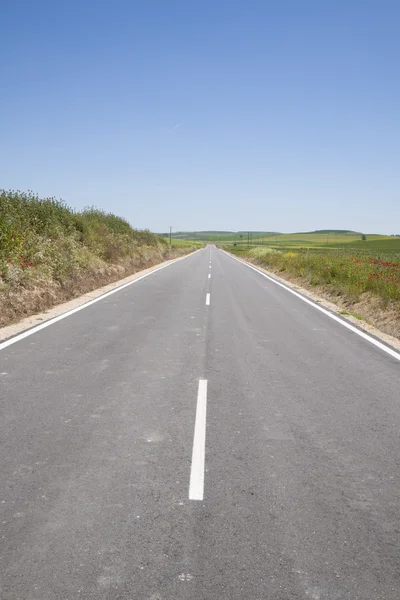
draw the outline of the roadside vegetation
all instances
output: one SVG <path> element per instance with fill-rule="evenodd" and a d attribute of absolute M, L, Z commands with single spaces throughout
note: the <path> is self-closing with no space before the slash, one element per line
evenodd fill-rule
<path fill-rule="evenodd" d="M 306 250 L 289 250 L 283 251 L 270 248 L 254 248 L 248 251 L 249 257 L 258 261 L 281 272 L 286 272 L 293 276 L 299 276 L 307 281 L 311 286 L 334 286 L 337 292 L 357 298 L 364 292 L 369 292 L 378 296 L 386 302 L 390 300 L 400 301 L 400 255 L 384 254 L 376 254 L 372 256 L 368 253 L 356 251 L 352 249 L 348 251 Z"/>
<path fill-rule="evenodd" d="M 125 219 L 92 207 L 79 212 L 71 209 L 63 202 L 54 198 L 42 199 L 31 193 L 0 191 L 0 325 L 5 325 L 25 316 L 41 311 L 57 303 L 89 291 L 165 260 L 191 251 L 195 246 L 189 243 L 183 247 L 170 247 L 165 239 L 146 230 L 135 230 Z"/>
<path fill-rule="evenodd" d="M 377 241 L 372 241 L 370 246 L 353 247 L 351 243 L 347 248 L 328 249 L 322 248 L 278 248 L 260 246 L 251 248 L 241 247 L 228 247 L 230 251 L 283 277 L 333 300 L 346 310 L 341 313 L 354 315 L 358 319 L 363 318 L 391 335 L 400 337 L 400 240 L 395 239 L 386 241 L 386 247 L 380 249 Z"/>
<path fill-rule="evenodd" d="M 204 242 L 202 242 L 194 240 L 183 240 L 171 238 L 171 244 L 172 248 L 195 248 L 193 247 L 199 248 L 204 246 Z M 169 241 L 169 237 L 163 237 L 162 239 L 168 244 L 170 243 Z"/>

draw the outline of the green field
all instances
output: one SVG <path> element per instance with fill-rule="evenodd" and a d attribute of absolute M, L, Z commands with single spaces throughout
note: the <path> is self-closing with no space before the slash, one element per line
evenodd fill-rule
<path fill-rule="evenodd" d="M 172 239 L 179 240 L 190 240 L 208 243 L 208 242 L 215 243 L 231 243 L 238 242 L 236 243 L 247 241 L 248 237 L 254 243 L 261 243 L 262 239 L 273 235 L 275 233 L 258 231 L 248 232 L 213 231 L 200 231 L 196 232 L 176 232 L 172 233 Z M 166 237 L 169 237 L 169 234 L 162 234 Z"/>
<path fill-rule="evenodd" d="M 362 234 L 357 232 L 335 231 L 285 234 L 259 231 L 245 232 L 200 231 L 198 232 L 176 232 L 171 235 L 174 243 L 191 241 L 195 242 L 212 243 L 229 247 L 234 245 L 241 247 L 268 246 L 278 248 L 331 248 L 335 249 L 351 247 L 355 249 L 368 251 L 369 249 L 377 251 L 394 252 L 400 252 L 400 238 L 393 237 L 376 234 L 366 234 L 366 240 L 361 240 Z"/>
<path fill-rule="evenodd" d="M 205 242 L 200 241 L 196 240 L 189 240 L 172 238 L 171 241 L 172 247 L 183 248 L 187 248 L 200 247 L 204 246 Z M 163 238 L 166 239 L 169 244 L 169 238 Z"/>

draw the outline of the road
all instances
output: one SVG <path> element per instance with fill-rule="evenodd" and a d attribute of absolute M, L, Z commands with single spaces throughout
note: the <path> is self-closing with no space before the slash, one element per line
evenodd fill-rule
<path fill-rule="evenodd" d="M 0 596 L 1 600 L 396 600 L 400 597 L 400 361 L 212 245 L 207 247 L 9 346 L 0 349 L 1 449 L 0 501 L 1 523 L 0 566 Z"/>

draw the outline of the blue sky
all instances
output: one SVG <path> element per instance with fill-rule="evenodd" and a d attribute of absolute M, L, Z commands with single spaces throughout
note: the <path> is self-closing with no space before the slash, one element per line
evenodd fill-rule
<path fill-rule="evenodd" d="M 2 30 L 0 117 L 2 140 L 0 148 L 0 187 L 36 191 L 39 195 L 60 197 L 76 209 L 91 204 L 126 217 L 134 226 L 155 231 L 208 229 L 301 231 L 323 228 L 346 228 L 369 232 L 396 233 L 400 230 L 400 9 L 399 0 L 255 0 L 245 1 L 139 0 L 64 0 L 2 0 L 0 7 Z"/>

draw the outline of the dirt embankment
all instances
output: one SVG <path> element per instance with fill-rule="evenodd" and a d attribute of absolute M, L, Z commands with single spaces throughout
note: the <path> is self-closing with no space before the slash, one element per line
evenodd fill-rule
<path fill-rule="evenodd" d="M 29 193 L 0 190 L 0 326 L 4 326 L 116 281 L 171 258 L 188 253 L 195 248 L 187 247 L 170 248 L 165 237 L 135 228 L 124 218 L 93 207 L 77 211 L 71 208 L 62 201 L 54 198 L 40 198 L 33 193 Z"/>
<path fill-rule="evenodd" d="M 0 286 L 0 328 L 9 325 L 29 316 L 42 312 L 59 304 L 80 296 L 103 286 L 117 281 L 144 269 L 151 267 L 160 263 L 192 252 L 195 248 L 169 248 L 154 246 L 144 247 L 133 257 L 125 259 L 116 264 L 109 264 L 99 268 L 94 268 L 77 273 L 67 279 L 61 283 L 54 280 L 35 278 L 15 287 Z"/>

